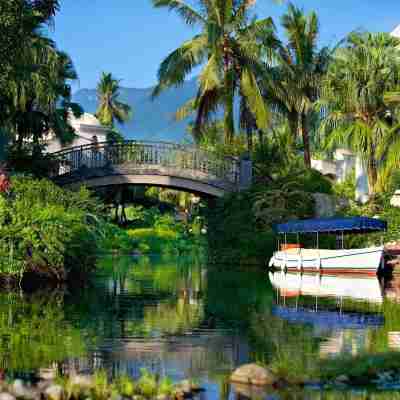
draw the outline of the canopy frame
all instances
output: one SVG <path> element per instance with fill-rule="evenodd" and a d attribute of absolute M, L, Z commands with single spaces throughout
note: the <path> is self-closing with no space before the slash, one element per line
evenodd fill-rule
<path fill-rule="evenodd" d="M 345 234 L 361 234 L 386 231 L 387 229 L 387 222 L 376 218 L 364 217 L 348 217 L 326 218 L 288 221 L 287 223 L 274 225 L 275 232 L 279 234 L 284 234 L 317 233 L 336 234 L 340 233 Z"/>

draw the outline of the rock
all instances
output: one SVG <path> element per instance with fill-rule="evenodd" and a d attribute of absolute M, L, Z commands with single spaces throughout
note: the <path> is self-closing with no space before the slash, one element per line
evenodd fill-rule
<path fill-rule="evenodd" d="M 74 375 L 70 377 L 70 383 L 75 386 L 78 386 L 84 388 L 89 388 L 93 386 L 94 384 L 93 377 L 89 375 Z"/>
<path fill-rule="evenodd" d="M 53 380 L 57 377 L 57 373 L 56 369 L 52 368 L 41 368 L 39 371 L 38 375 L 40 379 L 45 380 Z"/>
<path fill-rule="evenodd" d="M 244 365 L 236 369 L 232 374 L 230 378 L 232 382 L 262 386 L 267 385 L 271 385 L 275 384 L 278 380 L 278 379 L 270 370 L 253 363 Z"/>
<path fill-rule="evenodd" d="M 188 394 L 192 392 L 192 385 L 190 381 L 188 380 L 182 380 L 177 386 L 178 390 L 179 389 L 186 394 Z"/>
<path fill-rule="evenodd" d="M 37 388 L 40 392 L 44 392 L 49 386 L 53 385 L 54 382 L 51 380 L 42 380 L 38 382 L 36 386 Z"/>
<path fill-rule="evenodd" d="M 44 391 L 44 395 L 46 399 L 51 400 L 62 400 L 63 396 L 63 392 L 64 392 L 62 387 L 58 385 L 51 385 Z"/>
<path fill-rule="evenodd" d="M 26 390 L 25 386 L 22 380 L 18 379 L 14 381 L 11 386 L 10 389 L 14 395 L 18 398 L 19 397 L 24 397 Z"/>
<path fill-rule="evenodd" d="M 350 380 L 348 376 L 343 374 L 336 377 L 336 378 L 334 382 L 337 384 L 342 385 L 346 385 L 348 384 Z"/>
<path fill-rule="evenodd" d="M 243 398 L 250 399 L 261 399 L 268 398 L 268 387 L 262 386 L 257 386 L 245 384 L 237 383 L 233 383 L 232 386 L 235 393 L 241 396 L 240 398 L 245 397 Z M 270 387 L 269 386 L 269 391 L 273 391 L 274 390 Z"/>
<path fill-rule="evenodd" d="M 0 400 L 16 400 L 16 398 L 12 395 L 10 393 L 2 392 L 0 394 Z"/>
<path fill-rule="evenodd" d="M 40 396 L 36 389 L 30 388 L 27 387 L 22 380 L 18 379 L 14 381 L 10 387 L 10 390 L 13 395 L 18 398 L 23 398 L 29 400 L 34 400 L 39 398 Z"/>
<path fill-rule="evenodd" d="M 396 190 L 390 201 L 390 205 L 394 207 L 400 207 L 400 190 Z"/>

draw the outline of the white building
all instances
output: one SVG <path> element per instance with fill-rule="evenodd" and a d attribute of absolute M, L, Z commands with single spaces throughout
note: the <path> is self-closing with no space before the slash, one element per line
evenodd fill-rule
<path fill-rule="evenodd" d="M 395 37 L 400 38 L 400 25 L 398 25 L 391 33 L 391 35 Z"/>
<path fill-rule="evenodd" d="M 85 112 L 80 118 L 76 118 L 71 115 L 70 118 L 70 123 L 75 130 L 76 136 L 72 142 L 65 145 L 61 144 L 60 140 L 53 135 L 48 138 L 45 142 L 47 146 L 46 152 L 53 153 L 68 148 L 76 146 L 87 145 L 97 141 L 98 143 L 106 141 L 107 132 L 107 128 L 104 128 L 99 121 L 94 115 Z"/>
<path fill-rule="evenodd" d="M 354 154 L 350 151 L 344 148 L 340 148 L 335 151 L 334 156 L 332 161 L 322 160 L 318 160 L 312 159 L 311 164 L 312 168 L 318 170 L 324 175 L 328 176 L 340 183 L 344 182 L 348 176 L 352 173 L 356 165 L 356 158 Z"/>
<path fill-rule="evenodd" d="M 354 171 L 355 172 L 356 186 L 355 200 L 365 204 L 369 198 L 369 191 L 367 171 L 361 159 L 349 150 L 341 148 L 336 150 L 332 161 L 322 160 L 312 160 L 311 163 L 312 168 L 316 169 L 324 175 L 329 176 L 337 182 L 340 183 L 344 182 L 349 175 Z"/>

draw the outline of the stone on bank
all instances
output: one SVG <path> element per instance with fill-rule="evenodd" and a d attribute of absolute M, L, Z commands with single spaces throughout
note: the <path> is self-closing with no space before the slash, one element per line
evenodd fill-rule
<path fill-rule="evenodd" d="M 239 383 L 260 386 L 272 385 L 278 382 L 278 378 L 268 369 L 260 366 L 254 363 L 244 365 L 236 369 L 231 375 L 230 380 L 235 383 Z"/>

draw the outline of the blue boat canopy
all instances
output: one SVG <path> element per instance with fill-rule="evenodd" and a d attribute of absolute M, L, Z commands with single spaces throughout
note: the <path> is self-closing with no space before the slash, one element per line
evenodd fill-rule
<path fill-rule="evenodd" d="M 387 228 L 387 222 L 379 219 L 364 217 L 340 217 L 336 218 L 325 218 L 302 220 L 289 221 L 289 222 L 281 224 L 276 224 L 273 229 L 278 233 L 282 234 L 287 233 L 333 233 L 337 232 L 352 233 L 367 233 L 381 231 L 385 231 Z"/>

